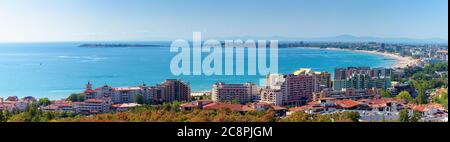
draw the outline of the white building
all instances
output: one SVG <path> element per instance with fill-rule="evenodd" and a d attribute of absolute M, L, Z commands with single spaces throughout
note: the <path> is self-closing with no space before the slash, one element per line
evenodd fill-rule
<path fill-rule="evenodd" d="M 106 99 L 90 99 L 86 100 L 83 102 L 74 102 L 73 105 L 73 109 L 74 109 L 76 113 L 103 113 L 108 112 L 111 110 L 111 106 L 112 104 L 111 99 L 110 99 L 104 98 Z"/>
<path fill-rule="evenodd" d="M 132 109 L 130 108 L 134 108 L 142 105 L 135 103 L 124 103 L 122 104 L 116 104 L 112 105 L 112 108 L 117 111 L 126 111 Z"/>
<path fill-rule="evenodd" d="M 283 104 L 282 99 L 283 101 L 283 92 L 282 94 L 281 90 L 266 88 L 265 88 L 261 90 L 261 95 L 260 102 L 268 103 L 269 104 L 278 106 L 282 106 Z"/>
<path fill-rule="evenodd" d="M 254 83 L 234 84 L 226 84 L 222 82 L 218 82 L 213 85 L 211 93 L 212 93 L 212 100 L 215 102 L 228 102 L 237 101 L 242 104 L 244 104 L 255 101 L 259 101 L 260 97 L 259 99 L 260 94 L 259 89 Z"/>

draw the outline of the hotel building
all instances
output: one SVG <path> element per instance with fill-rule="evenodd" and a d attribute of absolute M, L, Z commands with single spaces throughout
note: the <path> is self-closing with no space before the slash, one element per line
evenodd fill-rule
<path fill-rule="evenodd" d="M 103 113 L 110 112 L 112 104 L 112 102 L 110 98 L 103 98 L 101 99 L 90 99 L 86 100 L 83 102 L 74 102 L 73 105 L 73 109 L 74 109 L 76 113 L 85 113 L 89 114 L 96 113 Z"/>
<path fill-rule="evenodd" d="M 304 105 L 312 99 L 313 93 L 317 90 L 317 86 L 315 73 L 313 73 L 309 70 L 301 69 L 301 70 L 294 72 L 294 74 L 283 75 L 279 74 L 272 74 L 268 75 L 267 82 L 268 87 L 263 89 L 261 92 L 261 101 L 276 105 L 291 106 L 297 106 Z"/>
<path fill-rule="evenodd" d="M 384 88 L 386 89 L 391 87 L 392 75 L 393 70 L 392 69 L 380 68 L 375 68 L 371 69 L 368 67 L 349 67 L 347 68 L 336 68 L 335 71 L 334 79 L 333 84 L 333 90 L 339 91 L 345 88 L 352 88 L 360 90 L 374 88 Z"/>
<path fill-rule="evenodd" d="M 311 101 L 313 93 L 316 89 L 316 85 L 315 81 L 316 81 L 314 74 L 301 74 L 297 75 L 289 74 L 291 75 L 286 75 L 286 79 L 285 86 L 286 84 L 285 91 L 286 95 L 285 100 L 287 101 L 283 102 L 283 105 L 292 106 L 297 106 L 306 104 L 307 102 Z"/>
<path fill-rule="evenodd" d="M 351 88 L 347 88 L 337 91 L 326 89 L 328 90 L 323 90 L 320 92 L 313 93 L 313 101 L 316 101 L 322 98 L 332 98 L 340 100 L 345 99 L 355 100 L 362 99 L 369 99 L 374 98 L 379 95 L 377 89 L 374 88 L 370 89 L 361 89 L 359 90 Z"/>
<path fill-rule="evenodd" d="M 259 96 L 260 89 L 253 83 L 235 84 L 226 84 L 222 82 L 218 82 L 213 85 L 212 90 L 212 100 L 215 102 L 228 102 L 237 101 L 241 104 L 244 104 L 255 101 L 258 101 L 259 97 L 256 96 Z"/>
<path fill-rule="evenodd" d="M 270 89 L 268 87 L 261 90 L 261 98 L 260 102 L 268 103 L 269 104 L 278 106 L 282 106 L 283 104 L 283 94 L 281 90 L 274 89 Z"/>
<path fill-rule="evenodd" d="M 92 84 L 88 83 L 84 92 L 86 95 L 86 99 L 92 99 L 111 98 L 112 103 L 135 103 L 136 101 L 135 99 L 136 95 L 143 95 L 145 101 L 154 104 L 158 104 L 166 102 L 179 101 L 188 101 L 190 98 L 190 86 L 187 84 L 178 80 L 167 80 L 160 84 L 153 86 L 148 86 L 145 84 L 135 87 L 115 88 L 105 85 L 101 87 L 96 89 L 92 89 Z"/>
<path fill-rule="evenodd" d="M 315 77 L 315 92 L 319 92 L 325 89 L 331 88 L 332 84 L 331 78 L 331 74 L 327 72 L 315 72 L 310 68 L 300 68 L 300 69 L 292 73 L 295 75 L 303 74 L 307 74 L 312 75 Z"/>

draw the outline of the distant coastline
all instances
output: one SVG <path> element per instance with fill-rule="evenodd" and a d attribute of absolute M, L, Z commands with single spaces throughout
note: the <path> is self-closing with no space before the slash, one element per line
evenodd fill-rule
<path fill-rule="evenodd" d="M 83 44 L 79 45 L 79 47 L 96 48 L 118 48 L 135 47 L 161 47 L 161 45 L 157 45 L 141 44 Z"/>
<path fill-rule="evenodd" d="M 387 59 L 391 59 L 396 60 L 396 64 L 395 64 L 390 67 L 395 68 L 405 68 L 409 66 L 413 66 L 417 65 L 418 61 L 419 62 L 421 61 L 418 59 L 414 59 L 411 57 L 405 57 L 395 54 L 384 52 L 373 51 L 363 50 L 353 50 L 349 49 L 333 48 L 329 48 L 311 47 L 299 47 L 301 48 L 320 49 L 324 50 L 347 51 L 365 53 L 377 55 L 380 55 L 386 57 Z"/>

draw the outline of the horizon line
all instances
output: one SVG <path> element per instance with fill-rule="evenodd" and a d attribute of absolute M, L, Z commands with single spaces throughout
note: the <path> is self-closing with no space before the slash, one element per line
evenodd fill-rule
<path fill-rule="evenodd" d="M 276 35 L 272 36 L 265 36 L 243 35 L 232 36 L 214 37 L 210 37 L 206 36 L 202 41 L 209 39 L 224 40 L 230 39 L 237 40 L 241 38 L 240 40 L 245 40 L 255 38 L 257 38 L 252 40 L 256 40 L 268 40 L 291 41 L 318 42 L 341 42 L 354 43 L 369 42 L 392 43 L 431 43 L 448 44 L 448 38 L 433 37 L 431 38 L 421 38 L 399 37 L 390 37 L 368 36 L 357 36 L 349 34 L 342 34 L 334 36 L 310 37 L 298 37 L 280 36 Z M 162 41 L 160 42 L 179 40 L 186 40 L 191 41 L 191 37 L 189 38 L 164 38 L 150 38 L 145 40 L 139 39 L 115 39 L 93 40 L 38 40 L 18 41 L 20 40 L 14 41 L 0 41 L 0 43 L 57 43 L 80 42 L 151 42 Z M 344 40 L 332 39 L 335 38 L 341 38 L 343 37 L 348 37 L 354 39 L 348 39 Z M 357 38 L 373 38 L 376 40 L 359 39 Z M 439 40 L 438 42 L 432 41 L 426 41 L 429 40 Z M 281 38 L 279 39 L 269 39 L 271 38 Z M 401 41 L 406 40 L 408 41 Z"/>

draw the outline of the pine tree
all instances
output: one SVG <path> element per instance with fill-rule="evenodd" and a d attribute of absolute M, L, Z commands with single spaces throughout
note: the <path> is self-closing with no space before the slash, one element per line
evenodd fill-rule
<path fill-rule="evenodd" d="M 410 120 L 409 115 L 407 110 L 404 109 L 400 111 L 399 114 L 399 121 L 402 122 L 409 122 Z"/>
<path fill-rule="evenodd" d="M 416 111 L 415 112 L 414 110 L 413 115 L 411 118 L 411 122 L 419 122 L 422 116 L 422 114 L 420 112 Z"/>
<path fill-rule="evenodd" d="M 6 119 L 4 115 L 3 116 L 3 111 L 0 110 L 0 122 L 5 122 Z"/>

